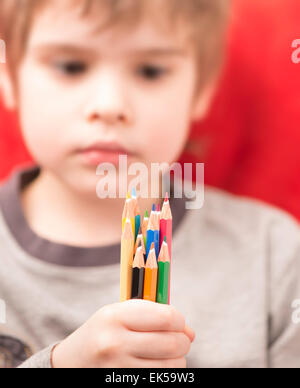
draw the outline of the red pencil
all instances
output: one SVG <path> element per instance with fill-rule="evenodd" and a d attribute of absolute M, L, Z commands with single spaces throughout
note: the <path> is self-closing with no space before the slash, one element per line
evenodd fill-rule
<path fill-rule="evenodd" d="M 165 199 L 161 213 L 160 224 L 160 250 L 161 248 L 163 243 L 166 236 L 169 249 L 170 263 L 170 277 L 171 279 L 171 269 L 172 247 L 172 227 L 173 219 L 169 201 L 168 194 L 167 192 L 166 195 Z M 170 304 L 170 288 L 171 280 L 170 280 L 169 285 L 169 289 L 168 304 Z"/>

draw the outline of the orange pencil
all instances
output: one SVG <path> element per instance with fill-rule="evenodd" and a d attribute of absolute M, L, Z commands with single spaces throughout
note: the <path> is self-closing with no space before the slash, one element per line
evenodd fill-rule
<path fill-rule="evenodd" d="M 144 291 L 144 300 L 148 300 L 154 302 L 156 302 L 157 283 L 158 269 L 157 260 L 156 256 L 154 243 L 153 243 L 150 250 L 145 270 Z"/>

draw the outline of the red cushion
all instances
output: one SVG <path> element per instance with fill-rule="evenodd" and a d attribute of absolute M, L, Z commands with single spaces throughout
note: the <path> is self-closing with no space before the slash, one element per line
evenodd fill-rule
<path fill-rule="evenodd" d="M 234 0 L 234 19 L 229 46 L 229 54 L 225 74 L 209 115 L 205 121 L 194 125 L 192 135 L 197 145 L 196 150 L 197 157 L 186 153 L 183 160 L 206 161 L 206 182 L 239 194 L 249 195 L 270 202 L 287 210 L 300 219 L 300 153 L 298 149 L 300 145 L 300 66 L 293 63 L 291 59 L 293 50 L 291 46 L 293 41 L 300 37 L 299 25 L 300 5 L 299 0 Z"/>
<path fill-rule="evenodd" d="M 18 129 L 17 122 L 15 115 L 7 113 L 4 109 L 0 103 L 0 180 L 4 179 L 9 175 L 13 168 L 27 161 L 30 161 L 31 159 L 22 141 L 20 133 Z"/>

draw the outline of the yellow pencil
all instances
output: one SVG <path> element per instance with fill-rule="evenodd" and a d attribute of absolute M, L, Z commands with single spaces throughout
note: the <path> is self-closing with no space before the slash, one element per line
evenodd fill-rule
<path fill-rule="evenodd" d="M 135 205 L 134 201 L 130 198 L 127 198 L 123 212 L 122 219 L 122 231 L 124 231 L 125 223 L 128 217 L 130 219 L 132 227 L 133 234 L 135 237 Z"/>
<path fill-rule="evenodd" d="M 130 219 L 127 219 L 125 223 L 124 230 L 122 235 L 121 244 L 121 260 L 120 283 L 120 301 L 123 302 L 131 298 L 132 276 L 132 270 L 134 251 L 134 235 L 132 229 L 132 225 Z"/>

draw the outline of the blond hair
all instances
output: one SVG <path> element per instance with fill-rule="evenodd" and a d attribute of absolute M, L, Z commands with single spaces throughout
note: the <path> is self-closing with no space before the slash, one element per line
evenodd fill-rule
<path fill-rule="evenodd" d="M 95 7 L 102 11 L 104 6 L 108 13 L 109 17 L 102 27 L 113 25 L 133 27 L 144 14 L 150 13 L 149 5 L 156 1 L 160 13 L 168 23 L 174 27 L 183 22 L 190 42 L 194 49 L 195 54 L 199 69 L 200 78 L 199 87 L 217 75 L 223 61 L 227 21 L 228 20 L 229 0 L 63 0 L 66 6 L 76 6 L 83 18 L 91 13 L 95 15 Z M 7 50 L 7 60 L 11 73 L 15 69 L 24 54 L 33 19 L 39 9 L 53 3 L 54 0 L 0 0 L 0 38 L 6 42 Z"/>

